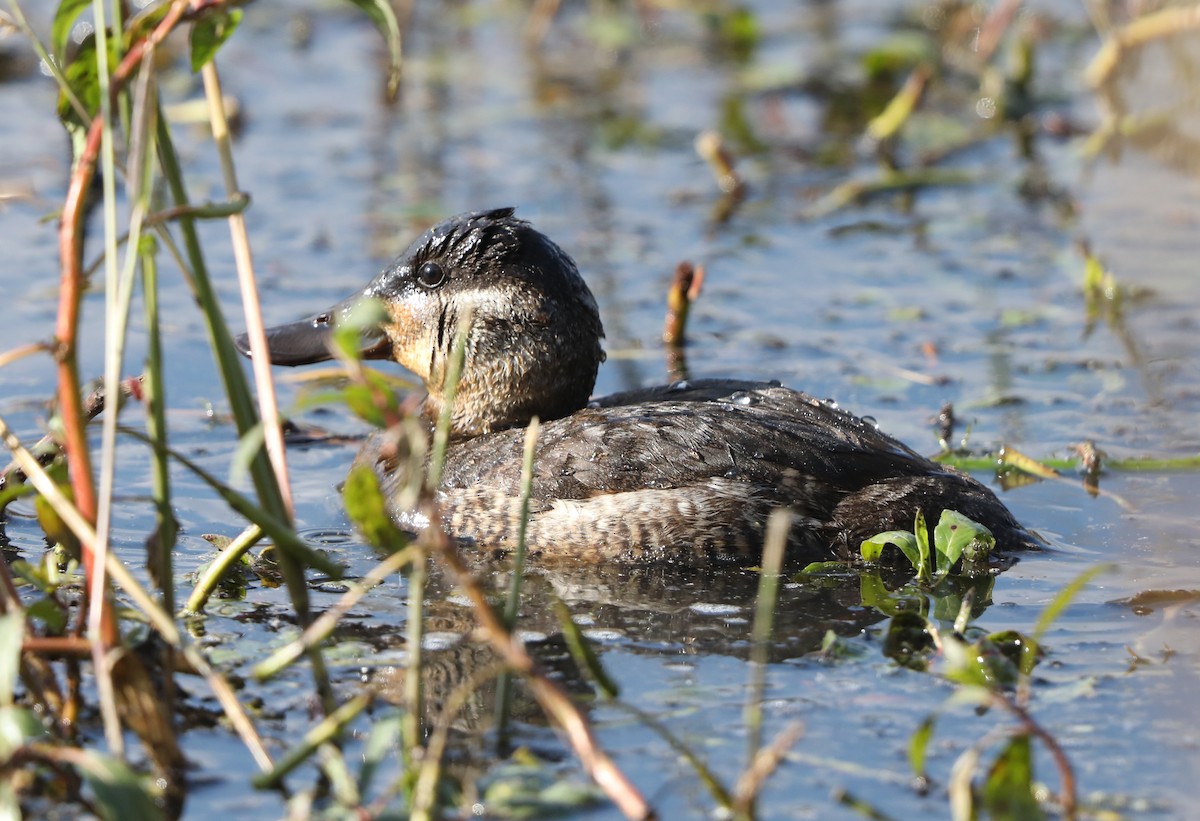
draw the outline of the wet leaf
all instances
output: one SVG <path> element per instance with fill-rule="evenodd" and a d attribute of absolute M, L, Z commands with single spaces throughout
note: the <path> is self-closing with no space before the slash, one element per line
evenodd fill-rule
<path fill-rule="evenodd" d="M 936 722 L 936 716 L 931 715 L 926 717 L 914 732 L 910 739 L 908 752 L 910 765 L 914 774 L 922 779 L 926 777 L 925 767 L 928 745 L 932 737 Z"/>
<path fill-rule="evenodd" d="M 390 552 L 395 552 L 404 548 L 408 542 L 408 537 L 394 524 L 388 512 L 388 506 L 379 484 L 378 477 L 370 466 L 361 463 L 352 469 L 345 481 L 343 491 L 344 504 L 348 517 L 355 526 L 372 545 Z"/>
<path fill-rule="evenodd" d="M 1193 602 L 1200 599 L 1200 590 L 1188 589 L 1165 590 L 1161 589 L 1153 589 L 1140 592 L 1132 596 L 1115 600 L 1111 603 L 1130 608 L 1136 615 L 1145 615 L 1153 612 L 1157 608 Z"/>
<path fill-rule="evenodd" d="M 572 617 L 570 610 L 560 599 L 555 599 L 554 604 L 555 612 L 572 656 L 581 669 L 586 670 L 597 686 L 606 697 L 612 699 L 619 697 L 620 691 L 619 686 L 607 673 L 598 657 Z"/>
<path fill-rule="evenodd" d="M 0 707 L 0 760 L 8 761 L 14 750 L 34 740 L 40 739 L 47 735 L 45 728 L 37 716 L 29 709 L 9 705 Z"/>
<path fill-rule="evenodd" d="M 67 625 L 67 615 L 64 609 L 52 599 L 47 597 L 38 600 L 27 607 L 26 612 L 28 618 L 41 620 L 46 626 L 48 633 L 56 635 L 61 634 Z"/>
<path fill-rule="evenodd" d="M 600 800 L 602 794 L 596 786 L 563 778 L 561 774 L 543 765 L 510 763 L 497 768 L 485 778 L 483 790 L 483 802 L 489 814 L 499 818 L 522 819 L 541 818 L 579 810 Z"/>
<path fill-rule="evenodd" d="M 917 568 L 920 562 L 920 555 L 916 537 L 913 532 L 895 530 L 881 533 L 870 539 L 863 541 L 860 547 L 861 555 L 865 561 L 877 561 L 881 555 L 884 547 L 888 544 L 897 546 L 909 560 L 913 567 Z"/>
<path fill-rule="evenodd" d="M 233 33 L 241 22 L 244 12 L 238 8 L 228 9 L 220 8 L 203 15 L 192 27 L 190 36 L 191 66 L 193 73 L 198 73 L 215 55 L 220 48 Z"/>
<path fill-rule="evenodd" d="M 904 667 L 916 670 L 925 670 L 928 665 L 928 656 L 935 646 L 925 618 L 917 613 L 902 611 L 891 618 L 883 644 L 883 654 Z"/>
<path fill-rule="evenodd" d="M 1018 682 L 1019 662 L 1013 660 L 996 644 L 985 638 L 971 644 L 950 636 L 945 639 L 943 646 L 943 655 L 946 663 L 945 676 L 950 680 L 960 684 L 979 687 L 991 691 L 1012 687 Z"/>
<path fill-rule="evenodd" d="M 995 539 L 988 528 L 953 510 L 944 510 L 934 531 L 934 546 L 938 556 L 937 571 L 943 575 L 949 573 L 964 553 L 970 551 L 969 562 L 976 567 L 981 557 L 985 558 L 995 546 Z"/>
<path fill-rule="evenodd" d="M 1043 652 L 1039 644 L 1016 630 L 1006 630 L 990 634 L 986 638 L 987 642 L 1024 673 L 1028 674 L 1042 656 Z"/>
<path fill-rule="evenodd" d="M 79 755 L 73 758 L 73 762 L 94 793 L 93 805 L 103 819 L 107 821 L 124 821 L 129 818 L 141 821 L 155 821 L 165 817 L 150 793 L 147 780 L 118 759 L 82 749 Z"/>
<path fill-rule="evenodd" d="M 15 482 L 10 479 L 10 483 L 5 486 L 0 492 L 0 514 L 13 501 L 22 497 L 34 494 L 36 491 L 32 484 Z"/>
<path fill-rule="evenodd" d="M 1046 817 L 1034 794 L 1033 767 L 1030 737 L 1023 734 L 1012 738 L 994 762 L 983 785 L 982 803 L 991 821 L 1037 821 Z"/>
<path fill-rule="evenodd" d="M 390 62 L 387 80 L 387 92 L 389 99 L 394 98 L 399 87 L 402 65 L 402 43 L 399 25 L 392 6 L 387 0 L 350 0 L 351 3 L 361 9 L 375 24 L 377 28 L 384 37 L 389 51 Z"/>
<path fill-rule="evenodd" d="M 51 52 L 61 63 L 66 50 L 66 46 L 77 19 L 84 10 L 92 5 L 92 0 L 62 0 L 56 10 L 51 29 Z"/>
<path fill-rule="evenodd" d="M 845 563 L 836 561 L 822 561 L 811 563 L 805 566 L 800 572 L 801 575 L 831 574 L 844 575 L 847 571 L 847 566 Z"/>
<path fill-rule="evenodd" d="M 1102 564 L 1090 568 L 1082 573 L 1059 592 L 1043 611 L 1035 625 L 1032 635 L 1034 641 L 1040 643 L 1049 627 L 1057 617 L 1061 614 L 1080 591 L 1097 575 L 1115 569 L 1115 564 Z"/>

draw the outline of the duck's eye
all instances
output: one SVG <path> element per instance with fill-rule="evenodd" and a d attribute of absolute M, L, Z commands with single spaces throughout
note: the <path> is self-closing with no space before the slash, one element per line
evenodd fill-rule
<path fill-rule="evenodd" d="M 418 269 L 417 278 L 421 285 L 431 289 L 440 286 L 446 280 L 446 274 L 444 269 L 438 262 L 426 262 Z"/>

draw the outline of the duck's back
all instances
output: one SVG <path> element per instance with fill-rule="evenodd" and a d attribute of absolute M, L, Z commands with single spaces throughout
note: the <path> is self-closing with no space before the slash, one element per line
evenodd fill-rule
<path fill-rule="evenodd" d="M 795 555 L 820 556 L 853 551 L 863 539 L 888 529 L 910 529 L 918 508 L 935 521 L 943 508 L 955 509 L 991 528 L 1003 547 L 1026 547 L 1034 542 L 990 491 L 971 478 L 928 460 L 863 420 L 812 397 L 772 384 L 726 380 L 703 380 L 608 396 L 568 417 L 544 423 L 538 439 L 527 541 L 534 554 L 583 560 L 715 562 L 755 560 L 760 554 L 766 518 L 772 509 L 786 505 L 795 511 L 790 548 Z M 447 526 L 454 535 L 474 541 L 481 549 L 510 550 L 515 546 L 524 430 L 517 428 L 455 443 L 448 451 L 441 496 Z"/>

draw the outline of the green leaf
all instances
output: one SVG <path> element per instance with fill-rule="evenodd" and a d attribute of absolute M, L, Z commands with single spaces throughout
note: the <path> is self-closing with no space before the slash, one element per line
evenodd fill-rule
<path fill-rule="evenodd" d="M 591 677 L 605 697 L 612 699 L 619 697 L 619 686 L 607 673 L 598 657 L 574 620 L 567 605 L 559 599 L 554 598 L 554 609 L 569 650 L 574 660 L 582 669 L 587 670 Z"/>
<path fill-rule="evenodd" d="M 926 778 L 925 764 L 928 746 L 933 734 L 936 722 L 936 716 L 931 714 L 925 718 L 914 732 L 909 743 L 909 761 L 913 774 L 921 778 Z"/>
<path fill-rule="evenodd" d="M 986 638 L 970 644 L 957 639 L 946 638 L 943 647 L 947 678 L 961 684 L 980 687 L 993 692 L 1014 686 L 1018 680 L 1019 668 L 1010 646 L 1001 646 Z"/>
<path fill-rule="evenodd" d="M 80 45 L 73 58 L 63 69 L 63 76 L 88 117 L 94 117 L 100 108 L 100 93 L 96 41 L 94 36 L 88 36 Z M 69 131 L 86 129 L 89 124 L 82 120 L 64 93 L 59 93 L 58 112 L 60 118 Z M 119 64 L 119 44 L 118 38 L 108 38 L 110 68 Z"/>
<path fill-rule="evenodd" d="M 351 3 L 361 9 L 375 24 L 377 28 L 384 37 L 389 51 L 390 63 L 387 80 L 387 92 L 389 99 L 394 98 L 399 87 L 402 65 L 402 43 L 399 25 L 392 6 L 388 0 L 350 0 Z"/>
<path fill-rule="evenodd" d="M 387 426 L 389 416 L 394 417 L 399 415 L 399 401 L 385 378 L 373 370 L 364 370 L 363 375 L 369 384 L 355 384 L 347 386 L 343 391 L 344 400 L 350 411 L 363 420 L 376 427 L 382 428 Z"/>
<path fill-rule="evenodd" d="M 848 573 L 849 569 L 846 563 L 837 561 L 821 561 L 819 562 L 813 562 L 805 566 L 800 572 L 801 575 L 812 575 L 816 574 L 827 575 L 844 575 Z"/>
<path fill-rule="evenodd" d="M 0 514 L 4 511 L 8 504 L 17 499 L 26 496 L 34 494 L 36 490 L 33 485 L 26 483 L 18 483 L 10 477 L 8 481 L 0 492 Z"/>
<path fill-rule="evenodd" d="M 979 546 L 973 549 L 971 559 L 977 563 L 981 552 L 985 557 L 995 545 L 995 539 L 988 528 L 953 510 L 943 510 L 934 532 L 934 547 L 938 555 L 937 572 L 942 575 L 949 573 L 967 549 L 979 541 Z"/>
<path fill-rule="evenodd" d="M 923 511 L 918 509 L 915 519 L 914 528 L 918 558 L 913 564 L 916 570 L 917 579 L 921 581 L 928 581 L 932 574 L 932 551 L 929 542 L 929 532 Z"/>
<path fill-rule="evenodd" d="M 375 774 L 383 764 L 388 755 L 399 746 L 402 723 L 402 714 L 398 711 L 374 719 L 363 748 L 361 765 L 358 778 L 358 789 L 361 796 L 366 797 Z"/>
<path fill-rule="evenodd" d="M 191 65 L 193 73 L 197 73 L 214 57 L 216 53 L 237 28 L 243 16 L 242 9 L 222 9 L 206 14 L 196 21 L 191 30 L 190 40 L 191 54 Z"/>
<path fill-rule="evenodd" d="M 924 671 L 928 666 L 928 659 L 935 647 L 926 618 L 914 612 L 902 610 L 894 615 L 889 623 L 884 639 L 882 648 L 884 655 L 892 659 L 902 666 L 911 669 Z"/>
<path fill-rule="evenodd" d="M 1006 630 L 990 634 L 985 639 L 1025 674 L 1029 674 L 1043 654 L 1039 644 L 1016 630 Z"/>
<path fill-rule="evenodd" d="M 0 760 L 8 762 L 13 752 L 31 741 L 44 738 L 47 734 L 44 726 L 38 717 L 29 709 L 9 705 L 0 707 Z M 20 818 L 19 813 L 15 818 Z"/>
<path fill-rule="evenodd" d="M 347 359 L 356 361 L 360 359 L 362 350 L 361 335 L 365 332 L 377 331 L 389 318 L 383 301 L 377 298 L 363 298 L 356 301 L 347 312 L 339 314 L 333 332 L 333 339 L 336 346 Z"/>
<path fill-rule="evenodd" d="M 402 549 L 408 544 L 408 537 L 393 522 L 388 512 L 388 505 L 380 487 L 378 477 L 372 468 L 365 464 L 358 464 L 352 468 L 344 483 L 343 494 L 345 509 L 350 520 L 371 544 L 392 553 Z"/>
<path fill-rule="evenodd" d="M 995 760 L 983 785 L 982 803 L 991 821 L 1038 821 L 1046 817 L 1034 793 L 1033 768 L 1030 737 L 1024 733 L 1013 737 Z"/>
<path fill-rule="evenodd" d="M 71 32 L 78 17 L 84 10 L 92 5 L 92 0 L 62 0 L 54 16 L 51 29 L 51 54 L 61 63 L 65 54 L 67 42 Z"/>
<path fill-rule="evenodd" d="M 1036 623 L 1031 637 L 1033 641 L 1040 644 L 1051 623 L 1062 613 L 1074 598 L 1093 578 L 1101 573 L 1115 569 L 1116 565 L 1110 563 L 1095 566 L 1083 572 L 1059 592 L 1043 611 Z"/>
<path fill-rule="evenodd" d="M 100 816 L 108 821 L 122 821 L 126 819 L 153 821 L 164 819 L 164 815 L 147 788 L 147 780 L 118 759 L 83 750 L 72 761 L 90 786 L 95 796 L 93 804 Z"/>
<path fill-rule="evenodd" d="M 881 555 L 884 547 L 888 544 L 892 544 L 899 548 L 910 561 L 915 569 L 918 562 L 917 543 L 913 532 L 895 530 L 881 533 L 868 540 L 863 541 L 860 547 L 862 558 L 866 561 L 877 561 Z"/>
<path fill-rule="evenodd" d="M 49 632 L 56 635 L 61 634 L 67 625 L 67 615 L 63 608 L 52 599 L 47 597 L 38 600 L 27 607 L 26 612 L 28 618 L 40 619 L 46 626 Z"/>

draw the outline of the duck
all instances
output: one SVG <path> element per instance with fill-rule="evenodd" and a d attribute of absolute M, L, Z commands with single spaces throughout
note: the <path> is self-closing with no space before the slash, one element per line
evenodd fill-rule
<path fill-rule="evenodd" d="M 889 530 L 911 530 L 918 510 L 932 526 L 944 510 L 954 510 L 990 529 L 1001 552 L 1041 547 L 1040 538 L 1023 527 L 989 488 L 965 473 L 933 461 L 878 429 L 872 420 L 776 382 L 699 378 L 592 398 L 598 368 L 605 359 L 604 332 L 596 300 L 571 257 L 510 207 L 454 215 L 428 229 L 360 292 L 315 316 L 266 330 L 271 363 L 294 366 L 329 360 L 332 330 L 366 297 L 381 302 L 383 319 L 360 335 L 364 359 L 391 359 L 420 379 L 427 391 L 419 410 L 430 432 L 448 400 L 448 378 L 457 329 L 465 316 L 465 354 L 450 413 L 450 438 L 437 496 L 443 525 L 453 538 L 486 554 L 504 554 L 516 548 L 525 429 L 535 417 L 540 421 L 526 535 L 528 556 L 547 561 L 748 565 L 760 561 L 766 522 L 773 509 L 791 509 L 786 557 L 801 560 L 855 557 L 863 540 Z M 360 456 L 375 466 L 397 522 L 412 523 L 412 512 L 400 509 L 398 465 L 368 442 Z M 250 355 L 244 333 L 236 346 Z"/>

